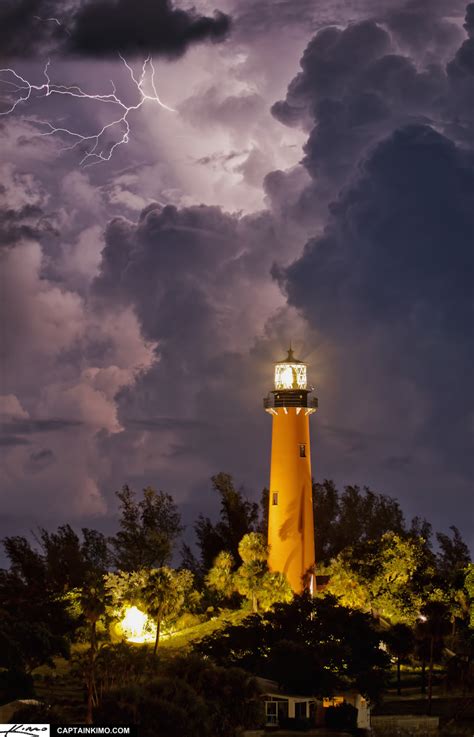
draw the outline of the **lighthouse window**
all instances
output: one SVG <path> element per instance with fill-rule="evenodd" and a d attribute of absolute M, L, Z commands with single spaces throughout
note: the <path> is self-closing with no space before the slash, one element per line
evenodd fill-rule
<path fill-rule="evenodd" d="M 272 497 L 272 504 L 274 505 L 278 505 L 278 492 L 273 492 Z"/>
<path fill-rule="evenodd" d="M 299 453 L 302 458 L 306 457 L 306 445 L 304 444 L 300 444 L 299 447 Z"/>

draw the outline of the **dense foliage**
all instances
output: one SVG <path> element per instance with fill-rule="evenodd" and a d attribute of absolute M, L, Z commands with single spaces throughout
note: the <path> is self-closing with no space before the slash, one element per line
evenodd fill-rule
<path fill-rule="evenodd" d="M 294 597 L 283 574 L 269 571 L 265 529 L 267 492 L 262 493 L 263 513 L 236 488 L 230 475 L 221 473 L 212 478 L 213 489 L 221 500 L 216 522 L 201 516 L 195 525 L 199 557 L 186 547 L 179 570 L 169 564 L 182 529 L 179 511 L 170 495 L 147 488 L 139 499 L 128 486 L 117 493 L 120 514 L 117 533 L 109 539 L 96 530 L 83 529 L 80 535 L 66 524 L 53 533 L 40 529 L 33 543 L 19 536 L 2 541 L 11 566 L 0 572 L 0 700 L 32 695 L 32 672 L 39 666 L 72 656 L 69 673 L 80 681 L 85 698 L 82 712 L 88 722 L 102 720 L 140 723 L 142 735 L 232 735 L 241 727 L 257 723 L 254 675 L 274 679 L 284 691 L 325 697 L 351 687 L 373 700 L 381 694 L 390 662 L 396 665 L 399 692 L 403 662 L 418 662 L 422 670 L 422 685 L 430 705 L 436 664 L 445 660 L 449 683 L 469 688 L 474 654 L 474 569 L 468 549 L 456 528 L 434 535 L 428 522 L 416 518 L 407 526 L 397 500 L 352 485 L 339 492 L 331 481 L 314 485 L 317 572 L 323 582 L 314 598 Z M 118 623 L 130 605 L 147 614 L 155 645 L 138 647 L 120 641 Z M 159 634 L 202 627 L 200 636 L 183 640 L 187 649 L 180 657 L 165 657 Z"/>
<path fill-rule="evenodd" d="M 96 722 L 131 724 L 140 724 L 140 734 L 144 737 L 187 737 L 191 734 L 200 737 L 233 737 L 239 729 L 253 725 L 258 715 L 257 687 L 253 679 L 240 669 L 219 667 L 196 656 L 179 657 L 164 663 L 153 672 L 136 671 L 136 679 L 125 685 L 115 687 L 108 691 L 96 713 Z"/>
<path fill-rule="evenodd" d="M 313 599 L 305 596 L 295 596 L 291 603 L 277 605 L 266 614 L 249 616 L 241 625 L 228 627 L 204 639 L 198 646 L 199 651 L 217 663 L 229 666 L 239 665 L 250 672 L 274 679 L 286 692 L 328 696 L 341 689 L 354 688 L 371 698 L 376 698 L 383 686 L 385 673 L 389 663 L 388 655 L 380 648 L 382 637 L 369 616 L 339 605 L 334 598 Z"/>

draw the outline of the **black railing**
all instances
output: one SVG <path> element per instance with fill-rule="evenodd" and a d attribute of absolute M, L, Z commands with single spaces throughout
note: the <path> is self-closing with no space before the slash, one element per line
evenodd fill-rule
<path fill-rule="evenodd" d="M 299 407 L 316 409 L 318 406 L 318 401 L 317 397 L 308 397 L 309 390 L 275 390 L 270 393 L 274 396 L 269 395 L 263 399 L 263 405 L 265 409 L 283 407 Z"/>

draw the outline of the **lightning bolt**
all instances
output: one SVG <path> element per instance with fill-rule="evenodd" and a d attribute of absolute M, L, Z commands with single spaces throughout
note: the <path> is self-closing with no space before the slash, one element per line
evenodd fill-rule
<path fill-rule="evenodd" d="M 33 18 L 34 19 L 44 23 L 51 22 L 63 28 L 68 35 L 71 35 L 69 30 L 68 29 L 64 27 L 63 23 L 58 19 L 54 17 L 48 18 L 42 18 L 39 16 L 34 15 Z"/>
<path fill-rule="evenodd" d="M 51 63 L 48 59 L 43 70 L 44 83 L 34 84 L 11 68 L 0 69 L 0 83 L 8 87 L 14 98 L 9 108 L 0 112 L 0 116 L 12 115 L 20 104 L 25 103 L 32 99 L 45 98 L 55 95 L 92 101 L 115 107 L 117 114 L 112 121 L 104 125 L 94 133 L 89 135 L 45 121 L 39 121 L 38 124 L 46 126 L 47 130 L 41 133 L 42 137 L 58 135 L 72 139 L 71 144 L 64 147 L 60 151 L 70 151 L 83 144 L 87 147 L 79 166 L 85 167 L 103 162 L 110 161 L 117 147 L 129 143 L 131 131 L 129 118 L 132 113 L 138 110 L 146 103 L 153 103 L 170 112 L 177 112 L 161 100 L 157 91 L 155 78 L 156 72 L 151 54 L 147 56 L 142 63 L 140 72 L 137 76 L 132 67 L 119 52 L 119 58 L 128 72 L 131 81 L 138 93 L 138 101 L 132 105 L 127 105 L 118 95 L 114 81 L 110 80 L 112 88 L 111 93 L 92 94 L 85 91 L 78 85 L 69 86 L 56 84 L 51 81 L 49 70 Z M 118 136 L 112 144 L 106 142 L 109 134 Z M 145 86 L 152 91 L 147 93 Z"/>

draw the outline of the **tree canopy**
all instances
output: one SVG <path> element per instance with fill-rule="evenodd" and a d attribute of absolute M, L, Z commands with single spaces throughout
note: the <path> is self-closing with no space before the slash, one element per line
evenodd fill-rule
<path fill-rule="evenodd" d="M 120 508 L 119 531 L 110 540 L 113 562 L 116 568 L 125 571 L 130 571 L 163 566 L 171 560 L 174 546 L 182 530 L 180 513 L 172 497 L 163 491 L 157 491 L 148 486 L 143 492 L 143 499 L 137 502 L 135 493 L 126 485 L 117 493 Z"/>
<path fill-rule="evenodd" d="M 239 544 L 244 535 L 255 530 L 258 523 L 259 513 L 258 504 L 247 500 L 242 491 L 235 488 L 232 477 L 225 473 L 219 473 L 211 478 L 213 490 L 220 496 L 220 512 L 219 521 L 214 523 L 207 517 L 200 515 L 194 526 L 202 564 L 205 570 L 209 570 L 213 564 L 218 554 L 223 550 L 229 551 L 236 562 L 240 561 Z"/>
<path fill-rule="evenodd" d="M 380 648 L 382 638 L 369 615 L 339 605 L 334 598 L 314 599 L 304 595 L 295 597 L 291 603 L 276 604 L 273 609 L 265 613 L 249 616 L 242 624 L 228 627 L 205 638 L 197 647 L 198 651 L 220 664 L 230 666 L 240 666 L 252 673 L 276 680 L 283 689 L 294 692 L 323 696 L 332 695 L 337 689 L 356 688 L 363 694 L 375 699 L 382 688 L 389 663 L 388 655 Z"/>

